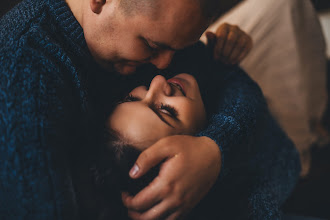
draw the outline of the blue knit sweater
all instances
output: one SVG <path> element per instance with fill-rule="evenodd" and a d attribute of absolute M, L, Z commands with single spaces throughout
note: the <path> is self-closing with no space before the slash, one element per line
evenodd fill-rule
<path fill-rule="evenodd" d="M 93 143 L 94 137 L 88 132 L 94 128 L 94 121 L 101 121 L 107 107 L 104 103 L 113 103 L 119 95 L 141 82 L 140 79 L 149 79 L 156 70 L 152 67 L 140 70 L 145 73 L 127 78 L 105 72 L 96 65 L 88 50 L 81 27 L 63 0 L 25 0 L 2 18 L 0 22 L 0 196 L 0 219 L 79 219 L 79 205 L 70 167 L 71 158 L 82 147 Z M 223 166 L 219 180 L 223 195 L 230 185 L 237 184 L 244 192 L 247 199 L 243 201 L 236 192 L 223 198 L 216 198 L 216 202 L 226 207 L 225 203 L 237 199 L 242 200 L 240 208 L 248 207 L 245 215 L 258 219 L 277 219 L 279 215 L 279 208 L 294 186 L 299 171 L 298 156 L 291 143 L 268 115 L 260 89 L 238 68 L 229 70 L 222 67 L 210 65 L 199 56 L 193 63 L 188 57 L 197 48 L 193 47 L 178 53 L 172 69 L 182 70 L 183 66 L 190 66 L 185 71 L 197 72 L 195 76 L 203 72 L 218 72 L 208 80 L 212 82 L 219 82 L 219 86 L 213 86 L 205 90 L 212 103 L 216 103 L 210 110 L 211 114 L 209 126 L 199 135 L 207 135 L 217 142 L 223 154 Z M 264 137 L 255 141 L 255 145 L 244 144 L 245 142 L 252 143 L 255 137 Z M 201 84 L 208 87 L 204 77 Z M 271 132 L 264 135 L 265 127 Z M 268 144 L 270 139 L 274 140 L 273 144 Z M 249 187 L 241 187 L 244 182 Z M 252 177 L 246 179 L 247 174 Z"/>

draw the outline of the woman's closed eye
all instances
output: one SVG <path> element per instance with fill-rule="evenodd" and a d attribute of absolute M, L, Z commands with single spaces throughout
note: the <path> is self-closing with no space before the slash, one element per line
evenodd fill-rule
<path fill-rule="evenodd" d="M 164 113 L 177 120 L 178 118 L 178 113 L 175 108 L 167 104 L 160 103 L 162 104 L 159 105 L 161 106 L 157 108 L 161 110 L 160 111 Z"/>
<path fill-rule="evenodd" d="M 163 103 L 158 104 L 153 103 L 149 106 L 155 111 L 157 111 L 159 112 L 167 115 L 173 118 L 173 119 L 178 120 L 178 112 L 174 107 L 167 104 L 163 104 Z M 128 94 L 123 100 L 119 102 L 119 104 L 127 102 L 141 101 L 141 98 L 132 95 L 132 94 Z"/>
<path fill-rule="evenodd" d="M 140 101 L 141 99 L 132 95 L 133 94 L 130 94 L 126 96 L 123 100 L 119 102 L 119 104 L 123 103 L 128 102 Z"/>

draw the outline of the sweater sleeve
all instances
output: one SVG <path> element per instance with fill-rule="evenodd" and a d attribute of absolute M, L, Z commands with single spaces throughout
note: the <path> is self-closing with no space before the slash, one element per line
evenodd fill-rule
<path fill-rule="evenodd" d="M 256 129 L 256 135 L 251 137 L 250 143 L 255 147 L 239 154 L 233 154 L 231 158 L 230 164 L 234 164 L 224 178 L 219 179 L 208 194 L 198 205 L 192 212 L 191 219 L 197 220 L 208 219 L 231 219 L 276 220 L 281 219 L 281 207 L 292 191 L 298 179 L 300 169 L 299 156 L 293 144 L 272 118 L 268 112 L 260 115 Z"/>
<path fill-rule="evenodd" d="M 250 152 L 250 160 L 248 169 L 250 186 L 248 198 L 249 204 L 249 219 L 281 219 L 281 208 L 284 202 L 288 197 L 293 189 L 298 179 L 300 170 L 300 164 L 299 155 L 292 142 L 278 125 L 267 111 L 257 125 L 257 136 L 255 136 L 254 141 L 256 148 Z"/>
<path fill-rule="evenodd" d="M 69 139 L 64 138 L 65 129 L 58 133 L 57 126 L 67 117 L 63 113 L 63 101 L 59 97 L 57 88 L 63 88 L 64 84 L 57 68 L 38 52 L 31 49 L 18 47 L 0 51 L 0 168 L 0 219 L 62 219 L 63 213 L 70 208 L 73 214 L 74 207 L 64 199 L 64 191 L 68 193 L 72 190 L 70 180 L 65 162 L 65 154 L 58 158 L 58 153 L 70 143 Z M 68 211 L 67 215 L 73 218 Z M 53 163 L 57 159 L 57 164 Z"/>
<path fill-rule="evenodd" d="M 222 154 L 222 175 L 226 173 L 227 167 L 226 163 L 227 155 L 233 152 L 239 154 L 241 150 L 247 150 L 237 148 L 248 148 L 248 141 L 251 136 L 255 134 L 256 128 L 257 117 L 266 107 L 261 91 L 257 85 L 251 80 L 243 70 L 238 67 L 229 68 L 224 68 L 221 71 L 221 66 L 219 65 L 214 67 L 213 72 L 212 83 L 207 84 L 207 89 L 204 88 L 204 98 L 208 111 L 209 117 L 208 126 L 197 135 L 202 136 L 207 136 L 214 140 L 218 145 Z M 215 75 L 219 73 L 219 77 Z"/>
<path fill-rule="evenodd" d="M 281 219 L 281 207 L 290 194 L 294 187 L 298 178 L 300 169 L 299 156 L 292 142 L 282 130 L 270 114 L 261 91 L 256 83 L 251 80 L 244 71 L 237 67 L 227 70 L 219 65 L 214 65 L 215 74 L 223 68 L 225 70 L 220 78 L 216 76 L 213 82 L 220 82 L 219 86 L 215 84 L 209 85 L 207 91 L 212 94 L 205 94 L 206 98 L 206 105 L 211 106 L 211 111 L 209 123 L 206 129 L 199 134 L 209 137 L 216 141 L 222 151 L 223 159 L 222 163 L 223 167 L 215 191 L 218 197 L 214 199 L 213 203 L 218 204 L 221 197 L 226 198 L 223 202 L 223 208 L 226 208 L 227 215 L 232 219 Z M 239 215 L 234 214 L 236 210 L 240 210 Z M 215 206 L 213 212 L 218 209 Z"/>

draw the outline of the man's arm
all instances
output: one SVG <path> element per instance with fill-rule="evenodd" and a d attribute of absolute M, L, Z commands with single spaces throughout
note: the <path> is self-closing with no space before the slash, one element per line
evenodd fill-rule
<path fill-rule="evenodd" d="M 53 68 L 39 52 L 24 48 L 12 48 L 8 51 L 0 50 L 0 159 L 0 219 L 52 219 L 56 215 L 59 219 L 65 216 L 74 220 L 77 209 L 70 201 L 75 197 L 69 198 L 73 192 L 68 172 L 65 153 L 61 155 L 55 154 L 60 152 L 72 142 L 67 139 L 63 139 L 64 135 L 68 135 L 68 130 L 64 129 L 57 133 L 56 127 L 68 118 L 63 114 L 63 104 L 55 92 L 57 88 L 64 88 L 60 78 L 56 74 L 58 70 Z"/>
<path fill-rule="evenodd" d="M 240 153 L 231 151 L 226 154 L 226 159 L 229 157 L 230 161 L 226 160 L 226 166 L 228 171 L 226 176 L 219 179 L 213 187 L 210 193 L 205 197 L 191 214 L 192 219 L 219 219 L 223 218 L 228 219 L 281 219 L 281 209 L 283 202 L 287 199 L 295 185 L 299 175 L 300 168 L 299 155 L 292 142 L 273 119 L 268 111 L 259 115 L 257 122 L 255 135 L 251 136 L 249 143 L 252 147 L 244 151 L 242 147 Z"/>
<path fill-rule="evenodd" d="M 217 142 L 221 150 L 223 158 L 222 163 L 222 176 L 219 180 L 218 185 L 214 188 L 223 187 L 228 192 L 217 189 L 220 193 L 218 198 L 224 198 L 227 193 L 227 202 L 223 201 L 228 210 L 234 211 L 238 209 L 245 210 L 246 216 L 239 216 L 238 219 L 242 218 L 259 219 L 276 219 L 280 218 L 280 207 L 291 192 L 298 178 L 300 169 L 299 156 L 292 142 L 282 130 L 270 114 L 262 94 L 259 88 L 243 71 L 238 68 L 232 68 L 235 70 L 225 72 L 222 79 L 215 73 L 214 77 L 219 78 L 210 82 L 223 82 L 219 86 L 215 83 L 208 84 L 204 82 L 207 87 L 205 91 L 209 92 L 206 96 L 207 106 L 213 110 L 209 126 L 199 135 L 205 135 L 210 137 Z M 228 206 L 234 197 L 232 207 Z M 219 68 L 219 64 L 215 64 L 215 69 Z M 220 67 L 219 71 L 226 69 Z M 212 97 L 212 94 L 219 96 Z M 213 100 L 219 100 L 215 103 Z M 236 201 L 243 201 L 240 203 Z"/>
<path fill-rule="evenodd" d="M 299 155 L 294 145 L 272 117 L 268 111 L 262 116 L 257 125 L 257 135 L 255 138 L 256 147 L 254 151 L 250 153 L 250 157 L 249 168 L 251 187 L 249 191 L 249 219 L 281 219 L 281 207 L 292 191 L 298 179 L 301 167 L 300 164 Z"/>

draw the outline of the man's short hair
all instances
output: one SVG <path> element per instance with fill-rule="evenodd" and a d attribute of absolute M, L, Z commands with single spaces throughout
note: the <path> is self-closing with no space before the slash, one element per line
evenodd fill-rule
<path fill-rule="evenodd" d="M 158 4 L 160 0 L 121 0 L 120 2 L 120 6 L 124 11 L 127 14 L 131 15 L 135 13 L 140 13 L 151 12 L 153 8 L 154 9 L 158 7 Z M 201 11 L 203 16 L 208 20 L 213 19 L 219 15 L 219 12 L 221 8 L 220 5 L 221 5 L 219 0 L 190 0 L 200 5 Z"/>
<path fill-rule="evenodd" d="M 120 2 L 120 6 L 123 11 L 128 15 L 134 15 L 137 13 L 149 13 L 153 11 L 152 9 L 153 9 L 157 8 L 159 1 L 160 0 L 121 0 Z"/>

